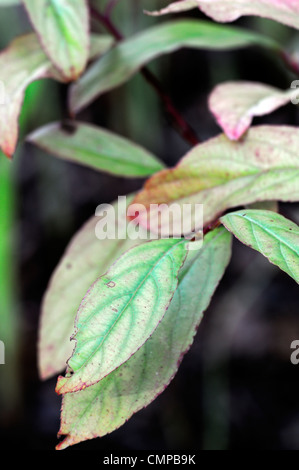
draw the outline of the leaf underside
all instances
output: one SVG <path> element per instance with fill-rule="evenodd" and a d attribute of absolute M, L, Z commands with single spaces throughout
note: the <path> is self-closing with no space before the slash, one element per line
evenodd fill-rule
<path fill-rule="evenodd" d="M 8 48 L 1 52 L 0 57 L 0 66 L 1 100 L 5 98 L 5 103 L 0 104 L 0 148 L 7 157 L 12 157 L 16 149 L 18 137 L 18 122 L 19 116 L 23 102 L 25 90 L 30 83 L 43 78 L 52 78 L 61 82 L 65 81 L 64 77 L 54 68 L 42 49 L 35 34 L 31 33 L 17 38 L 12 42 Z M 96 58 L 108 50 L 111 46 L 113 42 L 110 36 L 104 35 L 91 35 L 91 43 L 90 58 Z"/>
<path fill-rule="evenodd" d="M 219 22 L 231 22 L 236 20 L 242 16 L 258 16 L 276 21 L 297 29 L 299 29 L 299 5 L 297 0 L 210 0 L 181 0 L 173 3 L 159 11 L 148 13 L 155 16 L 172 13 L 177 13 L 199 7 L 206 15 Z"/>
<path fill-rule="evenodd" d="M 298 97 L 298 89 L 292 89 L 285 91 L 260 83 L 250 82 L 229 82 L 219 85 L 214 89 L 209 98 L 209 107 L 216 119 L 218 123 L 228 137 L 232 140 L 238 140 L 249 128 L 255 116 L 263 116 L 272 112 L 281 107 L 291 103 L 291 100 Z"/>

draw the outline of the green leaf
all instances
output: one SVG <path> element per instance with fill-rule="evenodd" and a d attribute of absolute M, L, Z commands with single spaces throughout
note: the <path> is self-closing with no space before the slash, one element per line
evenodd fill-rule
<path fill-rule="evenodd" d="M 78 112 L 100 95 L 126 82 L 147 63 L 164 54 L 170 53 L 184 47 L 221 50 L 237 48 L 254 45 L 275 49 L 279 48 L 275 42 L 262 35 L 241 29 L 212 24 L 208 22 L 192 20 L 184 20 L 165 23 L 151 28 L 136 35 L 122 42 L 100 60 L 94 63 L 90 68 L 71 89 L 70 105 L 73 113 Z"/>
<path fill-rule="evenodd" d="M 70 339 L 74 329 L 75 317 L 81 302 L 89 288 L 100 275 L 104 274 L 111 265 L 125 252 L 131 248 L 145 242 L 148 233 L 141 234 L 140 239 L 134 240 L 128 239 L 126 216 L 127 206 L 132 200 L 132 195 L 124 202 L 116 202 L 107 210 L 106 217 L 107 227 L 112 227 L 112 232 L 107 232 L 107 238 L 100 240 L 96 237 L 97 225 L 101 219 L 94 216 L 90 218 L 72 239 L 55 271 L 52 276 L 48 287 L 43 299 L 41 319 L 39 329 L 38 353 L 39 373 L 42 379 L 46 379 L 65 370 L 67 361 L 73 351 L 73 344 Z"/>
<path fill-rule="evenodd" d="M 58 449 L 62 449 L 80 442 L 110 433 L 121 426 L 135 413 L 153 401 L 167 386 L 175 375 L 184 355 L 190 347 L 198 327 L 216 289 L 230 260 L 231 252 L 231 236 L 225 229 L 220 228 L 206 235 L 202 249 L 198 252 L 189 252 L 186 262 L 180 274 L 179 286 L 162 321 L 148 341 L 128 361 L 97 384 L 79 392 L 64 395 L 63 399 L 60 434 L 67 437 L 58 445 Z"/>
<path fill-rule="evenodd" d="M 280 107 L 288 104 L 299 95 L 298 89 L 292 89 L 285 91 L 260 83 L 250 82 L 228 82 L 219 85 L 214 89 L 209 99 L 209 107 L 220 126 L 231 140 L 238 140 L 249 128 L 255 116 L 262 116 L 271 113 Z"/>
<path fill-rule="evenodd" d="M 19 358 L 20 350 L 18 345 L 21 340 L 20 321 L 20 299 L 18 289 L 18 274 L 17 269 L 18 261 L 17 248 L 18 244 L 16 227 L 17 221 L 17 189 L 15 168 L 4 158 L 0 158 L 0 274 L 0 339 L 5 350 L 4 352 L 7 365 L 0 365 L 0 370 L 1 378 L 0 385 L 1 407 L 2 411 L 8 416 L 15 411 L 22 401 L 21 394 L 21 381 L 19 365 Z M 0 352 L 0 364 L 3 364 L 3 357 Z"/>
<path fill-rule="evenodd" d="M 56 74 L 47 58 L 41 48 L 35 34 L 31 34 L 15 39 L 9 47 L 0 54 L 0 79 L 2 86 L 1 95 L 0 118 L 0 142 L 1 150 L 10 158 L 13 154 L 16 147 L 18 135 L 18 119 L 23 101 L 25 88 L 32 82 L 38 79 L 48 77 L 54 75 L 57 79 Z"/>
<path fill-rule="evenodd" d="M 87 124 L 69 121 L 65 123 L 66 127 L 61 127 L 60 123 L 51 124 L 35 131 L 26 139 L 30 142 L 33 143 L 44 150 L 61 158 L 88 166 L 98 170 L 107 172 L 116 175 L 131 177 L 146 177 L 162 169 L 163 165 L 155 156 L 136 144 L 109 131 Z"/>
<path fill-rule="evenodd" d="M 115 41 L 112 36 L 101 34 L 92 33 L 90 37 L 90 45 L 89 60 L 91 61 L 103 55 L 110 49 L 111 49 L 115 42 Z"/>
<path fill-rule="evenodd" d="M 86 0 L 22 0 L 33 26 L 37 33 L 44 50 L 52 63 L 61 73 L 66 80 L 75 80 L 82 72 L 85 68 L 89 57 L 89 14 Z"/>
<path fill-rule="evenodd" d="M 229 208 L 251 204 L 256 202 L 277 200 L 294 202 L 299 201 L 299 129 L 294 127 L 274 126 L 260 126 L 251 128 L 245 137 L 240 142 L 232 142 L 225 135 L 221 135 L 195 147 L 184 157 L 174 169 L 165 170 L 153 176 L 147 181 L 143 190 L 136 197 L 133 203 L 144 204 L 145 210 L 139 212 L 138 221 L 142 226 L 147 227 L 148 220 L 154 221 L 158 215 L 158 209 L 151 204 L 179 204 L 182 208 L 184 204 L 204 204 L 204 225 L 211 223 Z M 164 211 L 160 209 L 161 219 Z"/>
<path fill-rule="evenodd" d="M 266 257 L 274 264 L 291 276 L 299 284 L 299 226 L 280 215 L 271 211 L 255 210 L 244 210 L 225 215 L 221 220 L 225 227 L 230 231 L 243 243 L 258 251 Z"/>
<path fill-rule="evenodd" d="M 24 98 L 24 94 L 27 87 L 31 82 L 44 78 L 51 78 L 61 81 L 65 80 L 53 66 L 43 51 L 35 34 L 29 34 L 16 38 L 7 49 L 1 52 L 0 57 L 0 148 L 9 158 L 13 155 L 16 148 L 18 137 L 18 121 Z M 112 41 L 109 36 L 103 36 L 93 35 L 91 39 L 91 59 L 100 55 L 111 47 Z"/>
<path fill-rule="evenodd" d="M 158 15 L 177 12 L 198 7 L 207 15 L 219 22 L 229 22 L 234 21 L 242 16 L 246 16 L 253 15 L 271 19 L 295 28 L 299 30 L 299 3 L 295 0 L 210 0 L 185 0 L 171 4 L 160 11 L 151 13 L 154 15 Z"/>
<path fill-rule="evenodd" d="M 187 244 L 185 240 L 169 239 L 160 239 L 133 248 L 127 252 L 102 276 L 91 287 L 81 304 L 75 322 L 75 332 L 72 338 L 76 340 L 76 346 L 72 356 L 69 360 L 66 377 L 59 377 L 56 391 L 60 394 L 81 390 L 98 382 L 130 358 L 145 342 L 152 334 L 164 316 L 175 291 L 177 287 L 177 280 L 178 274 L 187 254 Z"/>
<path fill-rule="evenodd" d="M 289 26 L 299 29 L 299 3 L 295 0 L 249 0 L 236 0 L 197 0 L 200 9 L 206 14 L 211 17 L 216 21 L 223 22 L 229 22 L 234 21 L 242 16 L 247 16 L 251 15 L 271 19 Z"/>

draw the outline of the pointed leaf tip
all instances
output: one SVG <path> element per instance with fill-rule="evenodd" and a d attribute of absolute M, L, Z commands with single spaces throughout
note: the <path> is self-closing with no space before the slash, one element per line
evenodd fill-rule
<path fill-rule="evenodd" d="M 221 221 L 227 229 L 231 232 L 243 243 L 258 251 L 266 257 L 274 264 L 284 271 L 299 284 L 299 229 L 298 225 L 279 214 L 271 211 L 257 210 L 244 210 L 242 211 L 232 212 L 221 218 Z"/>
<path fill-rule="evenodd" d="M 76 314 L 83 298 L 90 287 L 120 256 L 133 247 L 145 243 L 148 236 L 147 232 L 140 233 L 140 239 L 134 240 L 130 239 L 127 232 L 128 228 L 124 214 L 132 200 L 132 194 L 126 198 L 125 203 L 115 202 L 107 209 L 106 216 L 107 226 L 111 227 L 111 236 L 100 241 L 95 235 L 99 218 L 94 216 L 90 218 L 74 236 L 66 250 L 50 281 L 42 302 L 42 312 L 39 331 L 38 358 L 39 375 L 44 379 L 51 377 L 65 370 L 67 361 L 73 352 L 74 343 L 70 341 L 73 331 Z"/>
<path fill-rule="evenodd" d="M 163 164 L 155 156 L 145 149 L 125 138 L 99 127 L 81 122 L 76 122 L 75 130 L 72 121 L 64 121 L 63 126 L 59 123 L 55 123 L 49 124 L 35 131 L 27 137 L 27 141 L 31 142 L 47 152 L 65 160 L 85 165 L 94 169 L 116 175 L 131 177 L 145 177 L 153 174 L 163 168 Z M 68 132 L 69 128 L 73 132 Z"/>

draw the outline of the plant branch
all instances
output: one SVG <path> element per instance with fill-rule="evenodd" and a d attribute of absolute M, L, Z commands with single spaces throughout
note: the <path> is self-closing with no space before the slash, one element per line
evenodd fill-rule
<path fill-rule="evenodd" d="M 176 108 L 168 94 L 165 91 L 157 78 L 150 70 L 144 67 L 139 71 L 145 79 L 152 87 L 160 97 L 163 103 L 170 120 L 172 126 L 174 127 L 184 140 L 188 142 L 192 146 L 199 144 L 200 141 L 192 127 L 187 122 Z M 124 39 L 123 35 L 119 31 L 112 22 L 109 13 L 110 9 L 103 14 L 90 5 L 90 10 L 93 17 L 103 24 L 108 31 L 112 34 L 117 41 L 120 41 Z M 110 6 L 111 9 L 112 2 Z"/>
<path fill-rule="evenodd" d="M 111 14 L 114 8 L 119 2 L 121 0 L 109 0 L 106 6 L 104 13 L 105 16 L 110 17 Z"/>
<path fill-rule="evenodd" d="M 91 6 L 90 7 L 89 6 L 90 10 L 92 16 L 98 21 L 103 24 L 103 25 L 114 37 L 117 41 L 120 41 L 124 39 L 123 35 L 119 32 L 112 22 L 110 18 L 110 14 L 102 13 L 95 8 Z"/>

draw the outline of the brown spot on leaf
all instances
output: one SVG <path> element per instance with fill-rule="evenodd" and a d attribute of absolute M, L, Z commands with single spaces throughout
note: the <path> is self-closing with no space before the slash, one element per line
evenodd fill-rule
<path fill-rule="evenodd" d="M 111 281 L 107 283 L 106 286 L 110 288 L 114 288 L 116 285 L 117 284 L 113 281 Z"/>

